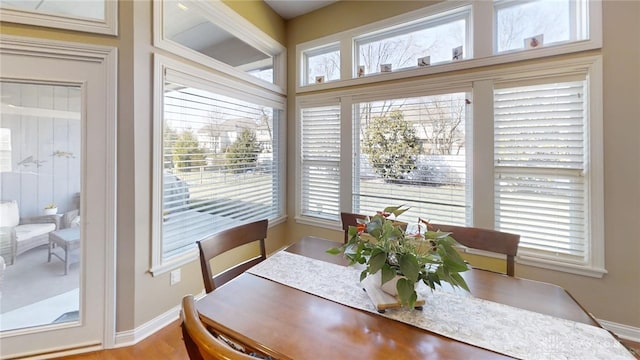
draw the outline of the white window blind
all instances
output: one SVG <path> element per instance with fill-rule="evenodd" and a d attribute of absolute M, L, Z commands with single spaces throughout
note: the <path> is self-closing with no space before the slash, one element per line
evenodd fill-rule
<path fill-rule="evenodd" d="M 278 108 L 261 103 L 246 95 L 243 99 L 228 94 L 238 94 L 231 89 L 226 93 L 223 86 L 198 87 L 196 82 L 181 82 L 165 80 L 163 130 L 162 237 L 162 257 L 163 261 L 192 249 L 195 241 L 234 226 L 261 219 L 274 219 L 281 215 L 281 204 L 279 164 L 280 152 L 278 137 L 281 112 Z"/>
<path fill-rule="evenodd" d="M 496 228 L 521 235 L 520 247 L 525 252 L 533 252 L 542 257 L 558 258 L 569 262 L 584 263 L 588 256 L 590 243 L 587 228 L 588 191 L 586 171 L 587 108 L 585 102 L 585 80 L 497 89 L 494 95 L 495 130 L 494 134 L 495 184 L 495 210 Z"/>
<path fill-rule="evenodd" d="M 301 215 L 306 216 L 334 220 L 338 220 L 340 212 L 340 162 L 341 158 L 340 151 L 340 106 L 336 105 L 304 108 L 301 112 L 301 172 Z"/>
<path fill-rule="evenodd" d="M 469 201 L 466 165 L 466 128 L 468 93 L 453 93 L 440 95 L 355 103 L 354 132 L 354 153 L 358 154 L 354 160 L 353 179 L 353 212 L 372 214 L 387 206 L 406 205 L 411 209 L 402 215 L 405 221 L 416 222 L 418 217 L 440 222 L 465 225 Z"/>

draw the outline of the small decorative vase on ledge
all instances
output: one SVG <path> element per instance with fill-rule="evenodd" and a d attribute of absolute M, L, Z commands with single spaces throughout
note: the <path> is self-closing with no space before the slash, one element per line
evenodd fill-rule
<path fill-rule="evenodd" d="M 44 215 L 53 215 L 57 214 L 58 208 L 56 207 L 52 208 L 45 208 L 44 211 Z"/>

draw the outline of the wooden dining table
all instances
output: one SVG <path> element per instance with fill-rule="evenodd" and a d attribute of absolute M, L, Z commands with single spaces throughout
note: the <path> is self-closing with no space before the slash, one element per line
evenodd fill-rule
<path fill-rule="evenodd" d="M 249 273 L 245 273 L 198 300 L 197 307 L 203 322 L 216 322 L 242 335 L 256 344 L 292 359 L 507 359 L 511 357 L 459 341 L 379 315 L 356 309 Z M 474 297 L 511 306 L 599 327 L 598 323 L 569 293 L 559 286 L 476 269 L 462 273 Z M 284 251 L 336 264 L 347 265 L 347 259 L 325 253 L 328 248 L 336 246 L 335 242 L 315 237 L 305 237 Z"/>

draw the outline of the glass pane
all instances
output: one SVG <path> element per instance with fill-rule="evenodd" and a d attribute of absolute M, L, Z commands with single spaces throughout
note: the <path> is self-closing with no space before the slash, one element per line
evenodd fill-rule
<path fill-rule="evenodd" d="M 411 209 L 400 216 L 403 221 L 416 222 L 418 216 L 434 221 L 465 225 L 469 201 L 468 197 L 466 169 L 466 137 L 465 128 L 468 95 L 464 93 L 387 100 L 356 104 L 359 115 L 354 126 L 354 140 L 355 152 L 361 155 L 354 160 L 353 212 L 371 214 L 388 206 L 406 205 Z"/>
<path fill-rule="evenodd" d="M 4 272 L 0 264 L 0 329 L 3 331 L 79 320 L 79 280 L 81 235 L 80 231 L 81 155 L 81 91 L 80 87 L 1 82 L 0 149 L 0 262 L 7 263 Z"/>
<path fill-rule="evenodd" d="M 460 59 L 465 57 L 466 34 L 466 19 L 459 19 L 436 25 L 424 24 L 418 26 L 414 25 L 406 29 L 396 30 L 361 39 L 356 42 L 358 54 L 358 66 L 364 66 L 365 74 L 381 72 L 381 65 L 390 63 L 392 71 L 418 66 L 418 59 L 429 56 L 431 64 L 452 61 L 454 49 L 462 46 L 462 54 L 456 53 Z"/>
<path fill-rule="evenodd" d="M 572 0 L 540 0 L 527 2 L 510 2 L 505 6 L 496 6 L 496 20 L 497 52 L 519 49 L 532 48 L 553 43 L 572 40 L 571 31 L 573 21 L 572 16 Z"/>
<path fill-rule="evenodd" d="M 206 18 L 198 8 L 192 8 L 193 4 L 186 5 L 182 2 L 165 0 L 164 7 L 163 31 L 165 39 L 173 41 L 191 49 L 263 80 L 273 83 L 273 57 L 253 47 L 232 34 L 216 25 Z"/>
<path fill-rule="evenodd" d="M 333 47 L 307 52 L 305 52 L 307 71 L 307 75 L 306 84 L 320 83 L 340 79 L 340 52 L 338 46 L 331 46 Z"/>
<path fill-rule="evenodd" d="M 191 250 L 197 240 L 228 228 L 255 220 L 273 219 L 280 215 L 279 173 L 278 124 L 282 115 L 280 110 L 204 90 L 166 81 L 164 98 L 163 185 L 162 261 Z"/>
<path fill-rule="evenodd" d="M 45 14 L 66 16 L 71 17 L 96 19 L 101 20 L 105 20 L 105 2 L 102 0 L 50 0 L 0 0 L 0 7 L 12 8 Z"/>

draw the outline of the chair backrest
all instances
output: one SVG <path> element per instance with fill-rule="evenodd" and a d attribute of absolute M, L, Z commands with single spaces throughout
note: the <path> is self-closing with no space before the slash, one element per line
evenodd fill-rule
<path fill-rule="evenodd" d="M 268 225 L 268 219 L 258 221 L 228 229 L 197 242 L 199 248 L 201 268 L 206 292 L 208 293 L 242 273 L 253 266 L 266 259 L 265 241 Z M 211 268 L 211 259 L 230 250 L 259 240 L 260 254 L 226 269 L 219 273 L 214 275 Z"/>
<path fill-rule="evenodd" d="M 232 348 L 220 339 L 210 333 L 202 322 L 195 306 L 195 302 L 192 295 L 186 295 L 182 301 L 182 326 L 183 339 L 190 359 L 195 360 L 212 360 L 216 359 L 231 360 L 256 360 L 256 358 L 238 351 Z"/>
<path fill-rule="evenodd" d="M 365 215 L 345 212 L 341 212 L 341 216 L 342 228 L 344 232 L 344 243 L 348 243 L 348 230 L 350 226 L 356 226 L 357 224 L 357 220 L 360 219 L 365 219 L 368 217 Z"/>
<path fill-rule="evenodd" d="M 11 200 L 9 201 L 0 201 L 0 227 L 11 227 L 19 225 L 19 214 L 18 205 L 16 200 Z"/>
<path fill-rule="evenodd" d="M 506 263 L 507 267 L 506 274 L 510 276 L 514 276 L 515 270 L 515 257 L 517 253 L 520 235 L 486 229 L 440 224 L 430 224 L 430 228 L 446 232 L 452 233 L 452 237 L 459 243 L 467 247 L 506 255 Z"/>

